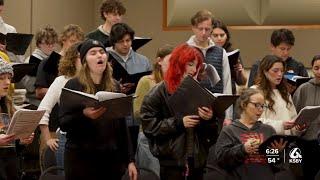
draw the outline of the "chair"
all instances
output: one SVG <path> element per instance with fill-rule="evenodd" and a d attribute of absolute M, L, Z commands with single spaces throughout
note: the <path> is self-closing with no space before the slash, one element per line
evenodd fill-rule
<path fill-rule="evenodd" d="M 40 180 L 63 180 L 65 179 L 64 172 L 64 168 L 56 166 L 51 166 L 53 167 L 50 167 L 43 171 L 39 179 Z"/>

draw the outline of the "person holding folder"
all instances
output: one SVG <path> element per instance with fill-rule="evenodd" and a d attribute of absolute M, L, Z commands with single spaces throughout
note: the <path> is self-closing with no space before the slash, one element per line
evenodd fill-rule
<path fill-rule="evenodd" d="M 304 179 L 314 179 L 316 174 L 320 169 L 320 163 L 313 163 L 320 161 L 320 148 L 319 143 L 317 140 L 318 135 L 320 132 L 320 115 L 317 119 L 307 119 L 310 123 L 307 128 L 305 133 L 302 134 L 301 138 L 298 142 L 298 146 L 302 149 L 303 162 L 302 166 Z M 296 108 L 297 112 L 306 106 L 320 106 L 320 54 L 313 57 L 311 63 L 312 67 L 312 71 L 314 76 L 315 77 L 298 87 L 293 96 L 293 102 Z"/>
<path fill-rule="evenodd" d="M 215 93 L 232 94 L 232 88 L 231 73 L 227 54 L 225 50 L 221 47 L 217 45 L 212 41 L 210 37 L 212 33 L 212 17 L 213 17 L 211 12 L 207 10 L 200 10 L 193 15 L 191 19 L 192 30 L 194 35 L 190 37 L 186 43 L 198 49 L 203 54 L 205 63 L 210 64 L 216 69 L 221 79 L 218 83 L 214 85 L 208 80 L 204 80 L 200 81 L 201 84 L 212 92 Z M 223 123 L 230 123 L 233 118 L 233 108 L 231 105 L 225 112 L 225 116 L 218 119 L 219 121 L 219 129 L 221 129 Z"/>
<path fill-rule="evenodd" d="M 65 173 L 66 180 L 77 179 L 120 179 L 125 172 L 127 166 L 131 180 L 137 180 L 137 171 L 134 162 L 134 156 L 128 131 L 125 119 L 107 119 L 108 114 L 104 114 L 107 107 L 85 107 L 81 105 L 74 107 L 69 107 L 67 102 L 60 98 L 60 124 L 61 130 L 67 133 L 67 140 L 64 153 Z M 107 61 L 108 55 L 103 45 L 99 41 L 90 39 L 83 42 L 79 47 L 80 57 L 82 65 L 78 74 L 66 83 L 65 88 L 80 91 L 91 94 L 94 94 L 99 91 L 117 91 L 116 83 L 112 78 L 112 69 L 110 65 Z"/>
<path fill-rule="evenodd" d="M 56 31 L 52 26 L 48 25 L 46 27 L 42 28 L 39 29 L 35 35 L 36 47 L 36 48 L 28 58 L 26 58 L 25 63 L 34 64 L 35 64 L 35 67 L 33 71 L 27 75 L 23 77 L 21 81 L 23 85 L 27 91 L 26 96 L 28 103 L 30 103 L 30 109 L 36 109 L 40 103 L 40 99 L 37 98 L 36 93 L 36 89 L 35 85 L 37 72 L 38 71 L 38 67 L 42 60 L 44 60 L 48 58 L 50 54 L 54 51 L 56 43 L 57 43 L 58 39 L 58 35 Z"/>
<path fill-rule="evenodd" d="M 222 47 L 227 51 L 225 52 L 230 52 L 234 50 L 232 47 L 232 43 L 230 41 L 231 38 L 230 33 L 227 27 L 221 20 L 214 18 L 213 18 L 212 22 L 212 26 L 213 30 L 212 31 L 211 38 L 216 45 Z M 244 70 L 241 57 L 239 55 L 238 63 L 232 67 L 231 67 L 235 73 L 236 77 L 231 76 L 232 82 L 232 93 L 236 95 L 236 84 L 239 85 L 245 85 L 247 81 L 247 78 L 244 72 Z"/>
<path fill-rule="evenodd" d="M 227 173 L 225 179 L 256 179 L 258 176 L 260 180 L 274 180 L 276 171 L 272 168 L 272 164 L 268 164 L 266 156 L 259 151 L 259 145 L 268 138 L 276 133 L 274 129 L 270 125 L 264 124 L 258 120 L 262 115 L 267 106 L 265 103 L 265 99 L 263 93 L 256 89 L 251 88 L 243 92 L 238 99 L 236 107 L 241 119 L 233 121 L 229 126 L 224 126 L 216 142 L 214 156 L 216 156 L 218 166 L 222 168 Z M 271 143 L 270 147 L 274 149 L 278 149 L 279 152 L 285 148 L 286 144 L 285 140 L 281 140 Z"/>
<path fill-rule="evenodd" d="M 15 145 L 24 144 L 30 144 L 33 140 L 34 135 L 32 133 L 28 138 L 17 140 L 15 143 L 15 134 L 10 135 L 6 135 L 4 127 L 9 125 L 8 122 L 4 122 L 6 118 L 11 118 L 15 110 L 11 98 L 8 94 L 8 90 L 13 76 L 13 71 L 12 67 L 8 63 L 1 59 L 0 60 L 0 115 L 1 121 L 0 123 L 1 127 L 0 138 L 0 179 L 13 180 L 18 180 L 17 154 Z"/>
<path fill-rule="evenodd" d="M 285 70 L 285 62 L 280 58 L 274 55 L 267 55 L 262 59 L 257 76 L 257 84 L 251 87 L 256 88 L 262 91 L 268 106 L 268 107 L 262 114 L 260 119 L 263 123 L 271 125 L 275 129 L 277 134 L 286 135 L 299 135 L 302 131 L 304 127 L 296 126 L 293 120 L 296 117 L 297 113 L 291 97 L 285 84 L 285 81 L 283 77 Z"/>
<path fill-rule="evenodd" d="M 174 49 L 169 60 L 169 67 L 164 77 L 164 81 L 155 86 L 145 97 L 142 104 L 140 113 L 141 117 L 143 131 L 145 135 L 149 140 L 149 144 L 152 154 L 158 158 L 160 163 L 160 175 L 161 179 L 184 179 L 187 174 L 183 174 L 184 172 L 186 157 L 185 151 L 186 129 L 189 128 L 194 128 L 195 150 L 195 165 L 193 176 L 197 179 L 202 178 L 206 158 L 209 147 L 214 143 L 216 138 L 215 133 L 217 133 L 216 126 L 216 121 L 213 120 L 213 110 L 208 107 L 198 107 L 197 114 L 192 114 L 181 117 L 175 117 L 173 110 L 174 108 L 168 102 L 169 98 L 177 89 L 183 78 L 189 75 L 196 78 L 203 63 L 203 56 L 197 49 L 187 44 L 181 44 Z"/>

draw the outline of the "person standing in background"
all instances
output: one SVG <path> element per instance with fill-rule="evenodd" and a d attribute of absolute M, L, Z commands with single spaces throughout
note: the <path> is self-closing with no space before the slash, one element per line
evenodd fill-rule
<path fill-rule="evenodd" d="M 96 30 L 89 32 L 86 36 L 86 38 L 97 40 L 101 42 L 105 47 L 110 47 L 111 45 L 109 39 L 111 28 L 114 24 L 123 22 L 122 21 L 122 16 L 126 14 L 126 9 L 120 0 L 104 0 L 101 5 L 100 8 L 100 15 L 105 24 L 100 25 Z"/>
<path fill-rule="evenodd" d="M 38 66 L 43 60 L 48 58 L 51 53 L 55 50 L 56 43 L 58 42 L 58 35 L 56 31 L 52 26 L 48 25 L 43 28 L 40 28 L 35 35 L 36 47 L 36 48 L 33 52 L 30 57 L 28 57 L 25 61 L 25 63 L 35 63 L 36 65 L 35 69 L 29 74 L 23 77 L 21 81 L 27 91 L 26 96 L 27 100 L 31 105 L 30 109 L 36 109 L 40 103 L 40 98 L 39 100 L 36 96 L 36 89 L 35 85 Z"/>
<path fill-rule="evenodd" d="M 217 84 L 213 85 L 209 80 L 203 80 L 199 82 L 209 90 L 214 93 L 232 94 L 232 88 L 231 73 L 228 59 L 226 51 L 221 47 L 217 45 L 212 41 L 210 37 L 212 33 L 212 13 L 207 10 L 200 10 L 196 14 L 192 16 L 191 20 L 192 30 L 194 34 L 189 39 L 187 42 L 190 46 L 196 47 L 199 51 L 201 51 L 204 57 L 204 62 L 213 66 L 217 71 L 221 80 Z M 224 122 L 230 122 L 233 118 L 233 108 L 231 105 L 225 112 L 225 116 L 219 118 L 219 129 L 221 129 Z"/>
<path fill-rule="evenodd" d="M 0 0 L 0 33 L 6 34 L 9 33 L 17 33 L 16 28 L 11 25 L 5 23 L 2 17 L 2 16 L 4 9 L 4 0 Z M 7 51 L 7 53 L 11 62 L 16 62 L 20 63 L 24 61 L 24 56 L 19 55 L 15 55 L 15 54 L 9 51 Z"/>
<path fill-rule="evenodd" d="M 305 133 L 302 134 L 300 140 L 297 142 L 299 147 L 301 148 L 303 159 L 302 166 L 304 179 L 308 180 L 314 179 L 316 174 L 320 169 L 320 163 L 313 163 L 316 162 L 320 162 L 320 148 L 319 143 L 317 140 L 317 135 L 320 131 L 320 116 L 317 117 L 319 118 L 307 120 L 311 122 L 308 126 Z M 320 106 L 320 54 L 313 57 L 311 64 L 312 66 L 312 70 L 314 78 L 305 83 L 298 87 L 293 96 L 293 102 L 296 108 L 297 112 L 306 106 Z"/>
<path fill-rule="evenodd" d="M 271 53 L 276 56 L 282 59 L 285 63 L 285 68 L 286 72 L 294 73 L 299 76 L 301 76 L 308 77 L 308 73 L 306 69 L 303 64 L 299 61 L 290 56 L 290 53 L 295 42 L 295 38 L 291 30 L 287 29 L 277 29 L 279 30 L 274 30 L 271 36 L 270 42 L 271 44 L 270 45 Z M 250 87 L 255 84 L 255 80 L 258 72 L 258 69 L 260 65 L 260 61 L 257 61 L 252 67 L 250 73 L 248 83 L 248 87 Z M 290 90 L 291 88 L 291 91 L 295 89 L 296 88 L 292 87 L 288 90 L 291 94 Z"/>
<path fill-rule="evenodd" d="M 214 43 L 218 46 L 222 47 L 227 51 L 225 52 L 230 52 L 234 50 L 236 50 L 232 47 L 232 43 L 230 42 L 231 36 L 229 30 L 228 30 L 226 25 L 220 20 L 214 18 L 212 24 L 213 28 L 211 37 Z M 245 74 L 244 75 L 244 70 L 242 60 L 240 56 L 239 55 L 239 59 L 238 64 L 237 64 L 233 67 L 235 72 L 236 72 L 235 77 L 231 77 L 232 79 L 232 93 L 234 94 L 238 93 L 236 91 L 236 84 L 239 85 L 245 85 L 247 81 L 247 78 Z"/>
<path fill-rule="evenodd" d="M 167 71 L 169 64 L 169 60 L 171 56 L 171 53 L 174 47 L 170 45 L 164 45 L 158 49 L 153 67 L 153 71 L 151 75 L 143 76 L 139 81 L 135 93 L 136 99 L 135 97 L 133 106 L 134 114 L 134 119 L 139 122 L 141 122 L 140 111 L 143 100 L 146 94 L 148 94 L 151 89 L 158 83 L 162 82 L 164 76 Z M 148 140 L 144 134 L 141 127 L 139 131 L 138 138 L 136 157 L 136 163 L 139 168 L 147 169 L 155 173 L 160 177 L 160 167 L 158 159 L 154 157 L 150 151 L 149 147 Z"/>

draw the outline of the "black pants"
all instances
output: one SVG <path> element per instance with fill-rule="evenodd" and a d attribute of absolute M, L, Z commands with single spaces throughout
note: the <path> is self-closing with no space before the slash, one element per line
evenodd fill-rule
<path fill-rule="evenodd" d="M 127 164 L 119 162 L 120 157 L 117 155 L 104 152 L 89 151 L 85 151 L 77 149 L 71 149 L 66 147 L 65 152 L 64 164 L 65 166 L 65 174 L 66 180 L 96 180 L 105 179 L 116 180 L 120 180 L 125 171 Z"/>
<path fill-rule="evenodd" d="M 0 160 L 0 180 L 18 180 L 17 160 L 17 158 L 15 157 L 1 157 Z"/>
<path fill-rule="evenodd" d="M 184 168 L 180 167 L 165 166 L 161 166 L 160 164 L 160 176 L 161 180 L 185 180 L 184 172 Z M 188 178 L 188 180 L 202 180 L 203 178 L 203 169 L 196 169 L 192 171 L 194 172 L 193 173 L 192 178 Z"/>
<path fill-rule="evenodd" d="M 320 169 L 320 148 L 319 144 L 317 140 L 309 141 L 304 140 L 300 140 L 296 143 L 298 143 L 298 147 L 301 149 L 302 153 L 302 167 L 304 180 L 314 180 L 314 178 L 317 173 Z"/>

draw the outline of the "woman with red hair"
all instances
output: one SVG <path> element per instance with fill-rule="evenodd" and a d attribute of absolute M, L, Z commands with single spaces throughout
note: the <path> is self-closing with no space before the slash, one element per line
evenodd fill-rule
<path fill-rule="evenodd" d="M 175 117 L 173 111 L 174 108 L 168 103 L 168 99 L 178 88 L 183 78 L 189 75 L 196 78 L 203 63 L 203 57 L 200 51 L 186 44 L 183 44 L 176 47 L 173 51 L 170 59 L 169 60 L 169 67 L 164 77 L 164 81 L 160 83 L 156 86 L 146 95 L 142 104 L 140 113 L 141 115 L 142 125 L 144 133 L 149 140 L 150 152 L 159 159 L 160 165 L 160 175 L 161 179 L 184 179 L 184 171 L 186 159 L 185 153 L 186 133 L 187 128 L 194 128 L 194 164 L 193 175 L 194 179 L 202 179 L 203 172 L 209 147 L 215 142 L 217 136 L 216 132 L 216 121 L 213 121 L 213 116 L 212 109 L 205 107 L 198 107 L 198 114 L 189 115 L 182 117 Z"/>

